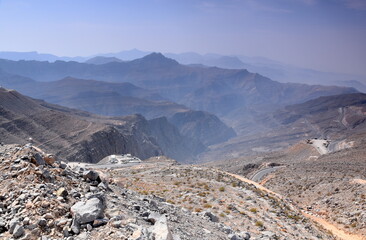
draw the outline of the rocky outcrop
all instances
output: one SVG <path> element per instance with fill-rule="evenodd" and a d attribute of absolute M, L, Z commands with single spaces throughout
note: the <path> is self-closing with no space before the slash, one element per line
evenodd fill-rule
<path fill-rule="evenodd" d="M 160 147 L 152 137 L 145 130 L 147 129 L 139 129 L 139 126 L 136 126 L 136 129 L 129 129 L 129 126 L 120 126 L 117 128 L 113 126 L 107 126 L 103 131 L 99 131 L 89 136 L 84 140 L 70 148 L 70 150 L 66 152 L 62 149 L 56 153 L 59 155 L 70 161 L 95 163 L 112 154 L 124 154 L 129 153 L 142 159 L 145 159 L 152 156 L 164 155 Z M 125 128 L 122 131 L 121 128 Z"/>

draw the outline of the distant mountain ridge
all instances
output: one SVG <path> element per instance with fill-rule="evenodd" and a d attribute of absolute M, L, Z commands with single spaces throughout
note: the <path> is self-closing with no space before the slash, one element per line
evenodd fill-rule
<path fill-rule="evenodd" d="M 38 53 L 37 51 L 25 52 L 0 51 L 0 59 L 4 59 L 17 61 L 22 60 L 28 60 L 33 61 L 31 60 L 40 61 L 47 61 L 51 62 L 58 61 L 84 61 L 88 58 L 80 57 L 60 57 L 52 54 L 42 53 Z"/>
<path fill-rule="evenodd" d="M 351 74 L 325 72 L 293 66 L 262 57 L 250 57 L 242 55 L 236 55 L 204 54 L 204 55 L 193 52 L 187 52 L 183 53 L 164 53 L 164 55 L 177 61 L 182 64 L 189 65 L 203 65 L 211 67 L 217 67 L 229 69 L 246 69 L 251 72 L 255 72 L 280 82 L 289 82 L 326 85 L 335 85 L 351 87 L 356 87 L 358 91 L 366 92 L 366 76 Z M 59 60 L 64 61 L 70 61 L 85 62 L 91 59 L 97 64 L 120 61 L 129 61 L 141 58 L 152 53 L 151 51 L 143 51 L 136 49 L 122 51 L 115 53 L 104 53 L 86 57 L 60 57 L 50 54 L 42 54 L 35 52 L 0 52 L 0 58 L 12 60 L 31 60 L 55 62 Z M 355 84 L 350 81 L 358 81 L 358 84 Z"/>

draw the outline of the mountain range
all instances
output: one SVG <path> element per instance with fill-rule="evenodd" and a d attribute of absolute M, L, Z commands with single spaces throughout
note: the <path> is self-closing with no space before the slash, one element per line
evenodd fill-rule
<path fill-rule="evenodd" d="M 45 100 L 49 102 L 98 114 L 112 116 L 119 116 L 139 113 L 148 119 L 166 117 L 168 121 L 177 127 L 181 135 L 194 140 L 207 147 L 214 144 L 220 144 L 238 135 L 233 141 L 241 142 L 254 134 L 264 133 L 270 130 L 273 119 L 267 124 L 261 124 L 263 116 L 291 104 L 298 104 L 322 96 L 356 93 L 356 89 L 344 87 L 299 84 L 295 83 L 280 83 L 256 73 L 252 73 L 242 69 L 223 69 L 215 67 L 190 66 L 180 64 L 176 61 L 166 57 L 159 53 L 152 53 L 142 58 L 130 61 L 120 62 L 111 62 L 104 64 L 94 64 L 57 61 L 53 63 L 48 62 L 0 60 L 0 83 L 7 88 L 13 88 L 31 97 Z"/>
<path fill-rule="evenodd" d="M 258 105 L 263 104 L 275 106 L 297 103 L 324 95 L 331 95 L 354 92 L 356 91 L 349 88 L 317 86 L 309 86 L 302 84 L 279 83 L 255 73 L 251 73 L 246 70 L 232 70 L 213 67 L 209 68 L 183 65 L 158 53 L 153 53 L 142 58 L 126 62 L 115 62 L 99 65 L 71 62 L 57 61 L 53 63 L 45 62 L 0 60 L 0 68 L 5 72 L 27 77 L 39 81 L 55 81 L 70 76 L 76 78 L 123 83 L 128 82 L 140 87 L 157 93 L 166 99 L 182 104 L 194 109 L 208 111 L 223 116 L 234 113 L 238 107 L 245 110 L 252 107 L 253 103 Z"/>
<path fill-rule="evenodd" d="M 290 82 L 311 84 L 332 85 L 353 87 L 362 92 L 366 92 L 366 76 L 357 75 L 332 72 L 323 72 L 318 70 L 303 68 L 262 57 L 252 57 L 241 55 L 234 55 L 206 54 L 202 55 L 194 52 L 178 53 L 164 53 L 164 55 L 177 61 L 182 64 L 189 65 L 199 65 L 213 67 L 217 67 L 229 69 L 246 69 L 251 72 L 256 72 L 280 82 Z M 0 58 L 11 60 L 32 60 L 53 62 L 58 60 L 63 61 L 71 61 L 84 62 L 94 64 L 103 64 L 113 62 L 129 61 L 143 57 L 152 53 L 149 51 L 143 51 L 136 49 L 122 51 L 115 53 L 107 53 L 84 57 L 60 57 L 50 54 L 42 54 L 35 52 L 0 52 Z"/>
<path fill-rule="evenodd" d="M 171 119 L 180 124 L 175 126 L 185 135 L 188 129 L 190 132 L 189 137 L 192 137 L 198 141 L 203 143 L 217 143 L 225 141 L 236 135 L 234 131 L 223 123 L 218 118 L 207 112 L 193 111 L 186 107 L 167 100 L 154 92 L 137 87 L 129 83 L 114 83 L 91 80 L 78 79 L 69 77 L 58 81 L 48 82 L 38 82 L 28 78 L 3 72 L 0 72 L 0 83 L 8 88 L 12 88 L 16 89 L 22 93 L 35 98 L 44 100 L 48 102 L 82 110 L 101 115 L 110 116 L 123 116 L 133 114 L 140 114 L 149 119 L 164 117 Z M 179 115 L 182 111 L 185 115 Z M 208 129 L 205 125 L 210 126 Z"/>

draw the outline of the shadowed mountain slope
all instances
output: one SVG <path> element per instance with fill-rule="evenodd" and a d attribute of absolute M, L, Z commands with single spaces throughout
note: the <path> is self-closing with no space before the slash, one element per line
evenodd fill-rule
<path fill-rule="evenodd" d="M 12 90 L 8 90 L 1 88 L 0 93 L 0 135 L 3 142 L 8 143 L 20 142 L 21 143 L 27 143 L 31 137 L 35 146 L 41 146 L 46 150 L 54 153 L 70 161 L 92 162 L 96 162 L 109 155 L 113 154 L 130 153 L 144 159 L 152 156 L 161 155 L 169 151 L 169 156 L 174 157 L 178 160 L 183 161 L 192 161 L 194 154 L 204 150 L 203 145 L 193 140 L 181 136 L 178 130 L 164 119 L 158 120 L 151 122 L 139 115 L 124 117 L 107 118 L 75 110 L 62 107 L 26 97 Z M 153 135 L 157 131 L 155 127 L 159 121 L 163 121 L 162 127 L 159 128 L 159 135 Z M 172 146 L 175 142 L 180 142 L 181 144 Z M 183 156 L 181 152 L 186 152 L 190 153 Z M 194 143 L 194 147 L 190 144 Z"/>

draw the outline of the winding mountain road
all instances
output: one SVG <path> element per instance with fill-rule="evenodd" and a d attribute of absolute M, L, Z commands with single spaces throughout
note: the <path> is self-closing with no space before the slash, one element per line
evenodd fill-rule
<path fill-rule="evenodd" d="M 256 182 L 260 182 L 263 178 L 266 175 L 275 171 L 280 168 L 282 168 L 285 166 L 276 166 L 278 167 L 273 167 L 267 168 L 260 170 L 254 174 L 251 178 L 252 181 Z"/>

